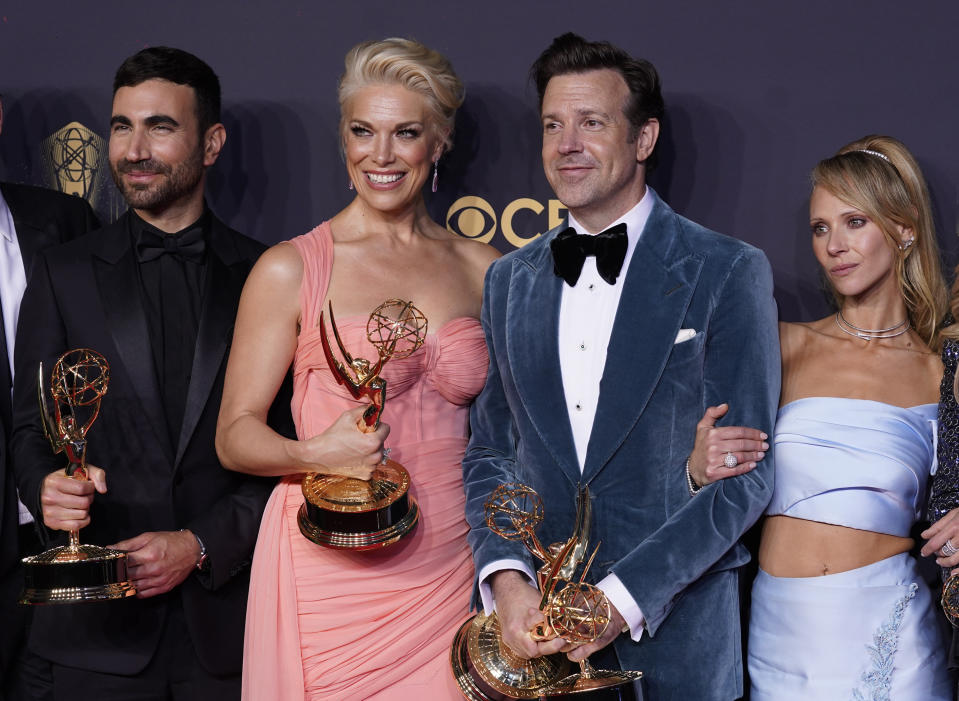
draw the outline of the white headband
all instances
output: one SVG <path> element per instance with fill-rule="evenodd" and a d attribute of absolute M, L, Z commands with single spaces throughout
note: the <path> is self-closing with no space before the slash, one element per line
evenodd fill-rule
<path fill-rule="evenodd" d="M 891 160 L 884 154 L 880 152 L 874 150 L 866 149 L 860 149 L 856 152 L 866 153 L 879 158 L 891 164 Z"/>

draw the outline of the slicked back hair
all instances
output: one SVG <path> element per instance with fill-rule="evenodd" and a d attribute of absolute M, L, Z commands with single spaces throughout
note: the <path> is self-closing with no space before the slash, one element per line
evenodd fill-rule
<path fill-rule="evenodd" d="M 456 111 L 463 103 L 465 96 L 464 87 L 447 57 L 413 39 L 393 37 L 377 41 L 364 41 L 353 47 L 345 57 L 345 69 L 338 86 L 338 97 L 341 113 L 340 131 L 342 140 L 346 138 L 346 103 L 358 89 L 371 85 L 398 85 L 423 95 L 433 116 L 432 127 L 444 143 L 444 151 L 452 147 L 452 135 Z"/>
<path fill-rule="evenodd" d="M 631 138 L 635 140 L 642 126 L 650 119 L 663 120 L 664 104 L 659 76 L 654 66 L 648 61 L 631 57 L 628 53 L 608 42 L 590 42 L 573 33 L 566 33 L 555 38 L 549 47 L 539 56 L 530 69 L 530 77 L 537 89 L 540 110 L 547 85 L 554 76 L 606 69 L 614 70 L 622 76 L 628 88 L 630 97 L 622 108 L 631 126 Z M 646 160 L 646 167 L 648 171 L 656 167 L 658 144 Z"/>

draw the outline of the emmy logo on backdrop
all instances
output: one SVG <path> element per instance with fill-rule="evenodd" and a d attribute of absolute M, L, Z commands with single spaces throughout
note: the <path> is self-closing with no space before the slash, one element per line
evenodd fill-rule
<path fill-rule="evenodd" d="M 537 572 L 537 583 L 542 596 L 540 607 L 545 620 L 529 633 L 534 640 L 545 641 L 560 637 L 572 643 L 591 643 L 604 634 L 611 617 L 611 606 L 602 590 L 584 581 L 599 545 L 586 561 L 590 535 L 591 505 L 587 487 L 580 488 L 577 498 L 577 513 L 573 534 L 567 541 L 544 547 L 534 532 L 545 516 L 540 496 L 528 486 L 508 482 L 496 488 L 485 504 L 486 524 L 492 532 L 509 540 L 521 540 L 532 555 L 544 563 Z M 504 699 L 557 699 L 575 695 L 577 699 L 631 700 L 637 698 L 634 682 L 642 683 L 642 672 L 595 670 L 586 659 L 579 663 L 579 671 L 571 674 L 568 657 L 558 654 L 526 660 L 515 655 L 502 640 L 499 623 L 495 613 L 488 616 L 481 614 L 464 623 L 455 636 L 451 649 L 450 660 L 453 673 L 463 695 L 472 701 L 500 701 Z"/>
<path fill-rule="evenodd" d="M 78 121 L 72 121 L 39 142 L 39 160 L 43 168 L 43 184 L 52 189 L 86 199 L 98 213 L 103 221 L 112 221 L 126 210 L 126 203 L 112 184 L 108 162 L 108 144 L 105 139 Z"/>
<path fill-rule="evenodd" d="M 413 530 L 418 520 L 418 504 L 409 494 L 410 474 L 398 462 L 388 459 L 385 450 L 383 462 L 376 468 L 368 481 L 341 476 L 310 473 L 304 478 L 302 489 L 305 500 L 297 516 L 301 533 L 312 542 L 328 547 L 355 550 L 370 550 L 393 544 Z M 319 320 L 322 346 L 330 369 L 338 383 L 344 386 L 355 399 L 372 402 L 357 425 L 360 431 L 370 432 L 378 427 L 386 397 L 386 381 L 379 374 L 388 360 L 408 357 L 421 347 L 426 337 L 428 323 L 426 317 L 410 302 L 391 298 L 371 312 L 367 326 L 367 338 L 377 351 L 378 358 L 375 364 L 364 358 L 354 357 L 344 348 L 336 325 L 331 302 L 329 309 L 333 334 L 346 365 L 336 359 L 330 346 L 322 311 Z"/>
<path fill-rule="evenodd" d="M 69 462 L 65 473 L 74 479 L 86 480 L 86 435 L 98 415 L 101 401 L 107 390 L 109 379 L 109 365 L 102 355 L 89 349 L 76 349 L 63 354 L 54 365 L 49 386 L 53 408 L 52 413 L 48 404 L 42 363 L 39 370 L 38 393 L 43 429 L 55 453 L 64 452 Z M 125 598 L 136 594 L 135 586 L 128 580 L 126 553 L 97 546 L 80 544 L 78 531 L 70 531 L 68 544 L 23 559 L 24 571 L 24 588 L 19 602 L 27 604 L 71 603 Z"/>

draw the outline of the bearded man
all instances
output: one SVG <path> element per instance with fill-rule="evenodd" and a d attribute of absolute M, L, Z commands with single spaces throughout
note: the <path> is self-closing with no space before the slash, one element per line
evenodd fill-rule
<path fill-rule="evenodd" d="M 206 170 L 216 162 L 227 137 L 220 119 L 220 88 L 216 74 L 199 58 L 178 49 L 154 46 L 126 59 L 115 76 L 108 156 L 114 179 L 130 209 L 113 224 L 88 236 L 38 254 L 21 306 L 20 335 L 17 340 L 12 449 L 20 494 L 50 542 L 64 538 L 66 531 L 83 528 L 82 541 L 126 551 L 137 599 L 38 608 L 30 638 L 30 649 L 52 662 L 52 696 L 56 699 L 177 699 L 238 698 L 249 565 L 262 512 L 273 482 L 222 469 L 214 450 L 214 433 L 235 312 L 244 279 L 264 246 L 226 227 L 204 204 Z M 111 367 L 109 390 L 88 441 L 89 482 L 69 478 L 43 435 L 36 406 L 36 373 L 41 360 L 48 371 L 61 353 L 81 346 L 103 353 Z"/>

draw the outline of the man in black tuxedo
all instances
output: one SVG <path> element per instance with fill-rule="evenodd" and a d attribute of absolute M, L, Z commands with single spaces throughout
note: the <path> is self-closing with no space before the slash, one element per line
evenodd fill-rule
<path fill-rule="evenodd" d="M 24 635 L 28 610 L 16 603 L 22 583 L 20 558 L 39 551 L 40 545 L 31 516 L 18 500 L 12 467 L 8 460 L 8 444 L 12 423 L 11 403 L 13 342 L 21 300 L 32 261 L 38 251 L 72 239 L 98 226 L 98 222 L 89 204 L 81 198 L 34 186 L 0 182 L 0 618 L 4 632 L 0 636 L 0 699 L 23 696 L 15 687 L 26 676 L 23 667 Z M 0 133 L 3 125 L 3 103 L 0 99 Z"/>
<path fill-rule="evenodd" d="M 39 254 L 23 301 L 17 346 L 12 449 L 20 492 L 26 504 L 51 532 L 83 528 L 80 540 L 128 551 L 129 573 L 139 592 L 135 600 L 39 607 L 29 639 L 32 650 L 52 661 L 54 699 L 238 699 L 249 566 L 262 512 L 273 482 L 222 469 L 214 451 L 214 433 L 235 312 L 244 279 L 264 246 L 226 227 L 204 204 L 205 171 L 216 161 L 227 135 L 221 123 L 219 81 L 211 68 L 190 53 L 158 46 L 141 51 L 123 62 L 115 76 L 109 151 L 112 176 L 131 209 L 114 224 L 68 244 Z M 101 352 L 112 366 L 109 389 L 88 439 L 89 482 L 68 478 L 40 430 L 33 379 L 40 361 L 49 369 L 61 353 L 82 346 Z"/>

